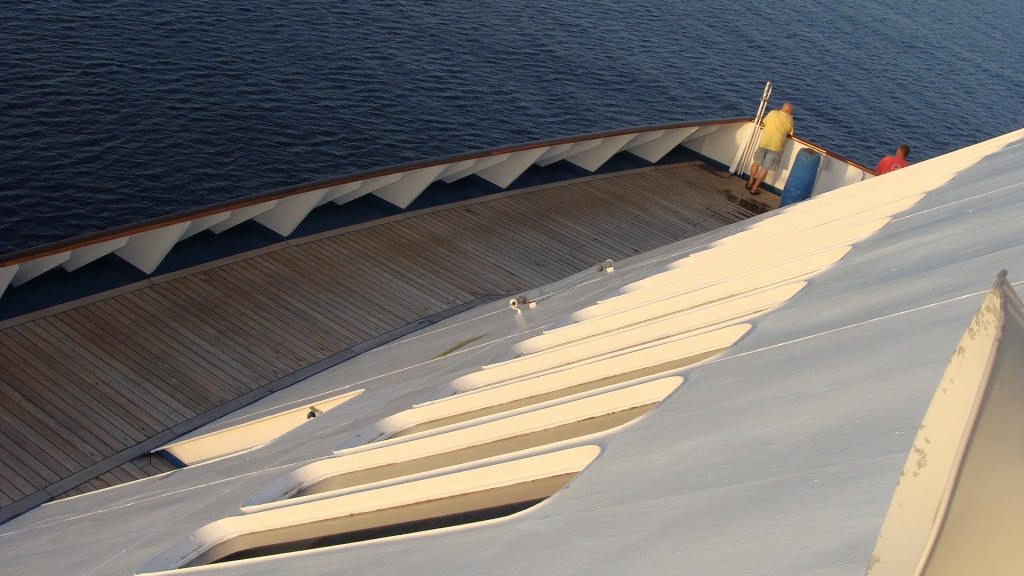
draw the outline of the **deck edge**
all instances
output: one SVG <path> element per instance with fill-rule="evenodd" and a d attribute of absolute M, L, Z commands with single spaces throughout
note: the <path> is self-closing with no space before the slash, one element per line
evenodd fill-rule
<path fill-rule="evenodd" d="M 108 457 L 0 509 L 0 525 L 96 477 L 148 453 L 180 436 L 212 422 L 230 413 L 337 365 L 424 328 L 481 305 L 507 298 L 507 295 L 488 295 L 436 313 L 341 351 L 266 384 L 163 431 L 158 434 Z"/>

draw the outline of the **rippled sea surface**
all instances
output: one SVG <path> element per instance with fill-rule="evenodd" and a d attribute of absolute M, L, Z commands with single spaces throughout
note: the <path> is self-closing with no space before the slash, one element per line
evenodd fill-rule
<path fill-rule="evenodd" d="M 292 184 L 378 166 L 530 140 L 643 124 L 753 115 L 763 83 L 770 75 L 776 84 L 774 103 L 794 102 L 797 135 L 870 166 L 903 141 L 913 146 L 912 161 L 930 157 L 1024 126 L 1024 13 L 1017 1 L 892 3 L 872 0 L 755 2 L 606 0 L 558 2 L 316 0 L 160 3 L 115 1 L 89 2 L 0 2 L 0 253 Z"/>

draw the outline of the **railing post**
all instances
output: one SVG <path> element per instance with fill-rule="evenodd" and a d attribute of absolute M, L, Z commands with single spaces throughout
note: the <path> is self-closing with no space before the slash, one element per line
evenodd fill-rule
<path fill-rule="evenodd" d="M 734 172 L 735 175 L 741 175 L 745 167 L 749 166 L 755 149 L 758 132 L 758 128 L 764 116 L 772 90 L 772 84 L 770 80 L 766 83 L 757 113 L 753 121 L 751 136 L 745 147 Z"/>

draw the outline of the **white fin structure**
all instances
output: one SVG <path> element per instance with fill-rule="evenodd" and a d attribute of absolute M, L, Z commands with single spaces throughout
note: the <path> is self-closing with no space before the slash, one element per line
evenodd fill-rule
<path fill-rule="evenodd" d="M 344 194 L 339 196 L 333 200 L 336 204 L 341 205 L 359 198 L 398 181 L 402 178 L 402 173 L 395 173 L 373 178 L 362 181 L 360 186 Z"/>
<path fill-rule="evenodd" d="M 38 258 L 21 263 L 9 283 L 16 287 L 48 271 L 61 265 L 69 259 L 72 254 L 68 251 Z"/>
<path fill-rule="evenodd" d="M 18 263 L 0 268 L 0 295 L 1 297 L 19 268 Z"/>
<path fill-rule="evenodd" d="M 326 193 L 328 189 L 320 189 L 309 192 L 286 197 L 278 200 L 275 206 L 271 209 L 255 216 L 254 220 L 285 238 L 290 235 L 313 209 L 317 206 Z"/>
<path fill-rule="evenodd" d="M 512 154 L 506 153 L 493 156 L 452 164 L 437 177 L 447 183 L 451 183 L 460 179 L 501 163 L 509 158 Z M 448 168 L 453 168 L 457 168 L 449 172 Z"/>
<path fill-rule="evenodd" d="M 550 148 L 534 162 L 538 165 L 544 167 L 569 157 L 600 146 L 604 139 L 600 138 L 589 140 L 553 146 Z"/>
<path fill-rule="evenodd" d="M 213 233 L 219 234 L 242 223 L 274 208 L 277 204 L 277 200 L 270 201 L 232 210 L 227 218 L 209 227 Z"/>
<path fill-rule="evenodd" d="M 652 163 L 656 163 L 698 129 L 697 126 L 664 131 L 662 135 L 652 139 L 637 139 L 629 143 L 624 150 Z"/>
<path fill-rule="evenodd" d="M 190 225 L 189 221 L 134 235 L 129 238 L 125 246 L 115 251 L 114 253 L 146 274 L 152 274 Z"/>
<path fill-rule="evenodd" d="M 403 209 L 407 208 L 435 179 L 444 169 L 445 165 L 437 165 L 403 173 L 400 180 L 374 191 L 373 194 Z"/>
<path fill-rule="evenodd" d="M 73 250 L 70 255 L 69 259 L 62 264 L 63 268 L 70 272 L 75 270 L 104 256 L 113 252 L 127 244 L 129 238 L 126 236 L 80 248 Z"/>
<path fill-rule="evenodd" d="M 524 172 L 545 152 L 547 148 L 536 148 L 513 153 L 504 161 L 476 173 L 480 177 L 494 184 L 503 189 L 508 187 Z"/>
<path fill-rule="evenodd" d="M 912 444 L 867 569 L 868 576 L 938 576 L 968 574 L 1007 575 L 1020 574 L 1024 566 L 1024 492 L 1020 489 L 1024 482 L 1024 307 L 1002 272 L 985 298 L 960 341 L 942 377 Z"/>
<path fill-rule="evenodd" d="M 217 224 L 225 221 L 230 217 L 231 211 L 226 211 L 196 219 L 191 221 L 190 225 L 182 235 L 179 242 L 206 230 Z"/>
<path fill-rule="evenodd" d="M 322 198 L 317 203 L 317 207 L 335 201 L 344 196 L 358 189 L 363 183 L 363 181 L 356 181 L 329 187 Z"/>
<path fill-rule="evenodd" d="M 590 172 L 594 172 L 604 164 L 632 140 L 637 134 L 628 134 L 626 135 L 616 136 L 605 138 L 600 145 L 588 150 L 578 153 L 573 154 L 565 158 L 569 162 L 582 168 Z"/>

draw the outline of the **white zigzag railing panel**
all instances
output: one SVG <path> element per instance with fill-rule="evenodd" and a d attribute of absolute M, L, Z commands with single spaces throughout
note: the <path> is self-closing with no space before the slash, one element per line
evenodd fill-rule
<path fill-rule="evenodd" d="M 548 144 L 527 145 L 446 162 L 424 162 L 402 170 L 337 184 L 328 183 L 322 186 L 210 213 L 202 213 L 187 221 L 178 220 L 136 233 L 125 233 L 38 256 L 0 261 L 0 297 L 9 285 L 17 287 L 59 266 L 70 273 L 112 253 L 148 274 L 153 273 L 176 243 L 208 230 L 218 234 L 252 219 L 283 237 L 290 236 L 313 209 L 331 202 L 342 205 L 370 193 L 403 209 L 408 208 L 434 181 L 449 183 L 474 175 L 503 189 L 508 187 L 533 164 L 543 167 L 563 160 L 593 173 L 619 152 L 626 151 L 651 163 L 657 162 L 677 146 L 683 146 L 719 164 L 735 163 L 743 143 L 750 137 L 753 127 L 749 120 L 731 120 L 698 125 L 659 127 L 584 137 Z M 859 181 L 868 175 L 867 170 L 841 159 L 825 157 L 815 194 Z M 809 145 L 793 140 L 785 151 L 782 170 L 775 176 L 774 185 L 783 186 L 795 153 Z M 43 247 L 32 252 L 45 252 Z"/>

